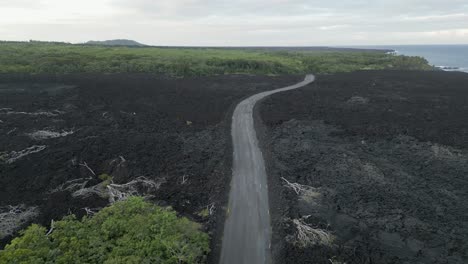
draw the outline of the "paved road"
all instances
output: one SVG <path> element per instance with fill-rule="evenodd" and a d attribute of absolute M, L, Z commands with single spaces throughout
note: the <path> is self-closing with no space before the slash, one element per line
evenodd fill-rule
<path fill-rule="evenodd" d="M 258 101 L 272 94 L 302 87 L 314 81 L 315 77 L 308 74 L 303 81 L 294 85 L 253 95 L 240 103 L 234 111 L 232 122 L 232 134 L 234 154 L 233 165 L 233 172 L 226 223 L 225 222 L 220 263 L 225 264 L 258 264 L 271 263 L 270 252 L 270 244 L 271 230 L 268 197 L 267 180 L 263 156 L 259 148 L 253 120 L 253 108 Z"/>

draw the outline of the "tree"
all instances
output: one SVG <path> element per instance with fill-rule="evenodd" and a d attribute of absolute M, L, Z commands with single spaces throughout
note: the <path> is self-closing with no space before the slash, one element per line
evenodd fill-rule
<path fill-rule="evenodd" d="M 131 263 L 160 263 L 164 264 L 181 263 L 200 263 L 205 261 L 206 255 L 209 251 L 209 239 L 208 235 L 200 231 L 200 225 L 185 218 L 178 218 L 175 212 L 169 209 L 156 206 L 144 201 L 142 198 L 133 197 L 125 201 L 118 202 L 102 210 L 91 217 L 84 217 L 81 221 L 72 215 L 54 223 L 52 232 L 46 236 L 46 228 L 34 224 L 23 231 L 20 237 L 16 238 L 0 252 L 0 263 Z"/>

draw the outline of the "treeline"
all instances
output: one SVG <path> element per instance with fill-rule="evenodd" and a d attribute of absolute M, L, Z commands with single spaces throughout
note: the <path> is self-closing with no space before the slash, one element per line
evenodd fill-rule
<path fill-rule="evenodd" d="M 379 52 L 313 51 L 289 51 L 233 49 L 192 48 L 122 47 L 108 47 L 77 45 L 59 43 L 33 42 L 0 42 L 0 73 L 51 73 L 56 74 L 85 73 L 150 73 L 174 76 L 195 76 L 229 74 L 302 74 L 311 72 L 318 73 L 328 73 L 361 70 L 395 69 L 402 70 L 430 70 L 434 69 L 424 58 L 418 57 L 397 56 Z"/>

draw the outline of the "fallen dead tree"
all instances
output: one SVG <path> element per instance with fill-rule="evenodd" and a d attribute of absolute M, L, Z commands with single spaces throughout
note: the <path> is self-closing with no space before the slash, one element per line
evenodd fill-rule
<path fill-rule="evenodd" d="M 39 130 L 34 132 L 26 134 L 28 136 L 32 139 L 35 140 L 40 140 L 56 138 L 63 137 L 73 134 L 74 134 L 75 131 L 72 130 L 68 131 L 57 132 L 53 131 L 43 130 Z"/>
<path fill-rule="evenodd" d="M 87 177 L 89 178 L 81 178 L 68 181 L 62 184 L 56 188 L 51 191 L 51 193 L 57 192 L 60 191 L 68 191 L 73 192 L 77 190 L 85 188 L 85 187 L 89 181 L 90 180 L 92 180 L 92 177 Z"/>
<path fill-rule="evenodd" d="M 106 184 L 103 182 L 99 184 L 89 187 L 85 188 L 86 183 L 87 183 L 86 179 L 82 179 L 81 186 L 79 182 L 73 183 L 66 188 L 65 189 L 72 192 L 72 196 L 76 198 L 86 198 L 95 195 L 99 196 L 99 197 L 108 199 L 111 204 L 117 201 L 124 200 L 131 196 L 148 196 L 152 192 L 157 190 L 160 188 L 161 184 L 165 183 L 165 179 L 163 178 L 155 180 L 151 180 L 145 177 L 139 177 L 125 184 L 116 184 L 114 183 Z M 73 192 L 72 188 L 76 189 Z"/>
<path fill-rule="evenodd" d="M 110 183 L 107 187 L 109 194 L 109 202 L 113 203 L 117 201 L 124 200 L 131 196 L 144 196 L 148 195 L 152 191 L 158 190 L 162 184 L 166 182 L 164 178 L 160 179 L 157 181 L 151 180 L 145 177 L 139 177 L 125 184 L 118 184 Z"/>
<path fill-rule="evenodd" d="M 89 181 L 93 179 L 93 177 L 96 177 L 95 171 L 91 169 L 86 162 L 82 162 L 84 163 L 80 163 L 77 165 L 85 167 L 92 175 L 88 176 L 90 177 L 75 179 L 67 181 L 51 191 L 51 193 L 61 191 L 67 191 L 73 193 L 77 191 L 85 188 Z M 73 162 L 74 166 L 76 161 L 72 160 L 72 164 Z"/>
<path fill-rule="evenodd" d="M 0 114 L 11 115 L 22 115 L 37 116 L 41 116 L 54 117 L 66 113 L 64 112 L 59 110 L 47 111 L 26 112 L 20 111 L 13 111 L 13 109 L 9 108 L 1 108 L 0 110 Z"/>
<path fill-rule="evenodd" d="M 16 127 L 12 129 L 7 132 L 6 135 L 9 135 L 13 133 L 18 129 Z"/>
<path fill-rule="evenodd" d="M 322 196 L 322 193 L 327 191 L 320 188 L 317 188 L 306 185 L 302 185 L 298 183 L 292 183 L 283 177 L 282 176 L 282 180 L 286 183 L 285 184 L 286 187 L 291 189 L 303 200 L 309 203 L 310 204 L 314 204 L 318 205 Z"/>
<path fill-rule="evenodd" d="M 20 151 L 13 151 L 9 153 L 6 153 L 0 154 L 0 160 L 3 160 L 5 163 L 10 164 L 22 158 L 31 154 L 39 152 L 45 149 L 47 147 L 44 145 L 34 145 L 32 146 L 27 148 Z"/>
<path fill-rule="evenodd" d="M 292 183 L 288 181 L 288 180 L 283 177 L 280 178 L 284 181 L 285 181 L 285 185 L 289 188 L 293 189 L 296 194 L 299 195 L 304 193 L 308 191 L 311 187 L 306 185 L 302 185 L 297 183 Z"/>
<path fill-rule="evenodd" d="M 331 246 L 333 241 L 333 236 L 325 230 L 318 228 L 313 228 L 304 221 L 311 216 L 306 216 L 299 219 L 295 219 L 291 220 L 296 230 L 296 233 L 292 239 L 292 242 L 300 247 L 306 247 L 310 246 L 319 245 Z M 291 189 L 299 196 L 310 204 L 315 204 L 317 207 L 322 194 L 320 193 L 318 188 L 315 188 L 307 185 L 303 185 L 298 183 L 292 183 L 283 177 L 282 178 L 286 187 Z"/>
<path fill-rule="evenodd" d="M 68 181 L 62 184 L 50 192 L 66 191 L 70 192 L 74 198 L 88 198 L 96 195 L 97 196 L 103 198 L 108 199 L 111 204 L 117 201 L 124 200 L 131 196 L 147 196 L 152 192 L 158 190 L 162 184 L 166 182 L 165 178 L 161 178 L 154 180 L 149 179 L 143 176 L 137 178 L 125 184 L 117 184 L 112 182 L 112 177 L 106 176 L 110 178 L 105 179 L 101 178 L 102 182 L 89 187 L 87 187 L 89 182 L 94 179 L 99 178 L 92 168 L 85 162 L 77 164 L 80 166 L 84 167 L 92 174 L 86 178 L 81 178 Z M 111 164 L 118 162 L 117 166 L 120 167 L 126 160 L 123 156 L 119 156 L 119 158 L 111 161 Z"/>
<path fill-rule="evenodd" d="M 317 245 L 331 246 L 333 242 L 334 238 L 332 235 L 325 230 L 318 228 L 314 228 L 309 225 L 303 220 L 307 218 L 307 216 L 299 219 L 293 219 L 292 222 L 296 230 L 296 233 L 293 239 L 293 243 L 301 247 L 307 247 Z"/>
<path fill-rule="evenodd" d="M 83 166 L 84 167 L 90 172 L 91 172 L 93 176 L 96 176 L 96 174 L 93 169 L 90 168 L 86 162 L 82 162 L 84 163 L 80 163 L 79 166 Z"/>

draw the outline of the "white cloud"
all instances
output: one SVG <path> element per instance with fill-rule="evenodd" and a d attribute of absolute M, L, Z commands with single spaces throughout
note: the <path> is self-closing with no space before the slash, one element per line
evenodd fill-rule
<path fill-rule="evenodd" d="M 425 21 L 429 22 L 442 21 L 458 19 L 464 19 L 464 21 L 468 21 L 468 14 L 462 13 L 455 13 L 453 14 L 430 15 L 416 16 L 404 16 L 403 15 L 402 20 L 409 21 Z"/>
<path fill-rule="evenodd" d="M 324 31 L 325 31 L 341 29 L 345 28 L 349 28 L 351 26 L 347 24 L 343 24 L 341 25 L 331 25 L 321 26 L 317 28 Z"/>
<path fill-rule="evenodd" d="M 419 34 L 423 36 L 429 37 L 444 38 L 453 38 L 464 37 L 468 37 L 468 28 L 463 28 L 461 29 L 456 29 L 444 30 L 434 31 L 420 32 Z"/>
<path fill-rule="evenodd" d="M 155 45 L 316 45 L 426 43 L 468 43 L 468 37 L 463 26 L 468 19 L 468 7 L 465 0 L 343 0 L 339 1 L 301 0 L 108 0 L 0 0 L 0 27 L 2 31 L 0 38 L 15 40 L 39 39 L 46 40 L 60 40 L 72 42 L 81 42 L 93 39 L 129 38 Z"/>

